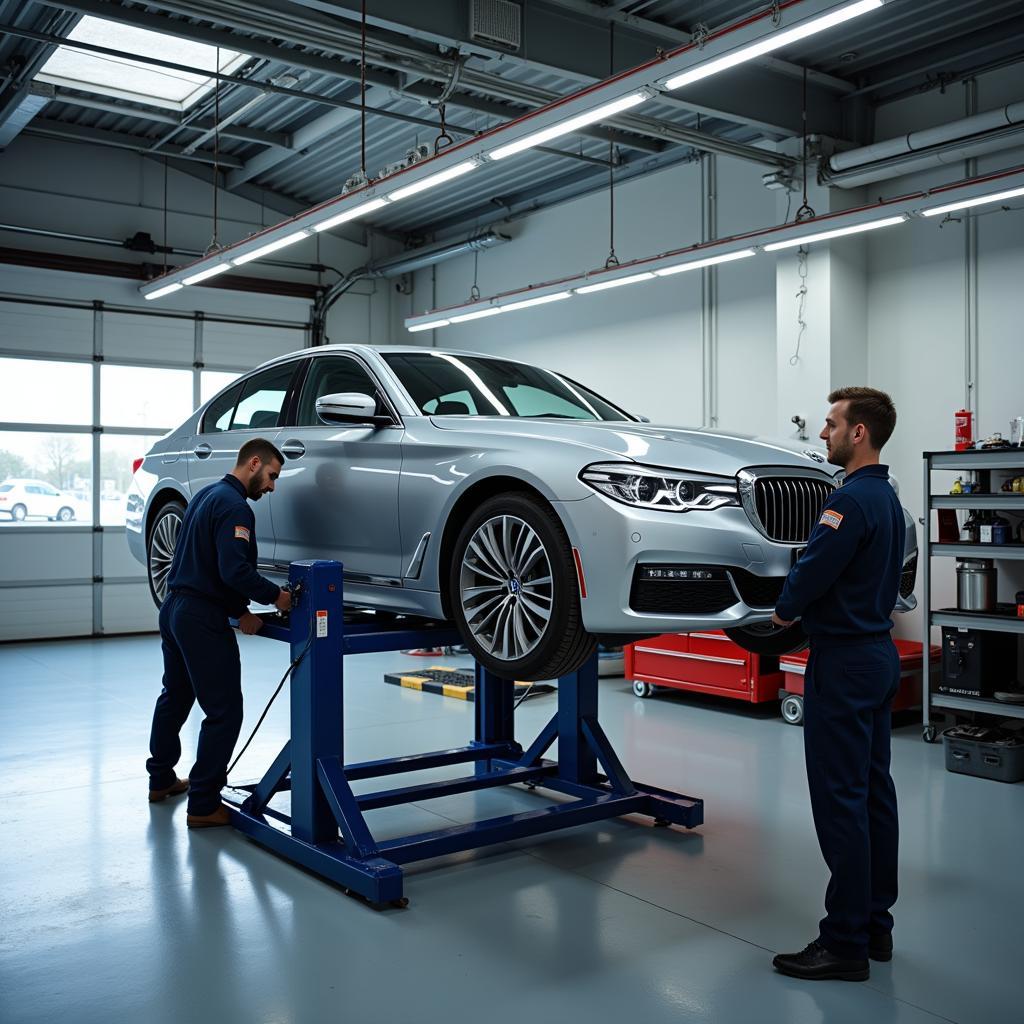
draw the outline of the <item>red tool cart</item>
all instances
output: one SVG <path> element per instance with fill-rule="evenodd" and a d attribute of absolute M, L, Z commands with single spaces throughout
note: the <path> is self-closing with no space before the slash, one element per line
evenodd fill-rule
<path fill-rule="evenodd" d="M 892 708 L 894 712 L 914 708 L 920 708 L 922 700 L 922 643 L 896 639 L 894 641 L 900 655 L 901 667 L 900 685 Z M 804 651 L 796 654 L 783 656 L 779 661 L 785 681 L 778 695 L 782 701 L 780 709 L 783 718 L 791 724 L 798 725 L 803 721 L 804 679 L 809 651 Z M 941 656 L 941 647 L 933 644 L 930 648 L 932 665 L 937 665 Z"/>
<path fill-rule="evenodd" d="M 808 652 L 774 658 L 755 655 L 732 643 L 723 632 L 714 632 L 686 634 L 667 634 L 628 645 L 625 649 L 625 677 L 632 681 L 633 691 L 639 697 L 650 697 L 657 686 L 728 697 L 752 704 L 780 700 L 783 719 L 796 726 L 803 722 L 803 684 Z M 894 711 L 921 706 L 921 643 L 895 639 L 901 660 L 901 684 L 893 706 Z M 942 650 L 933 644 L 930 651 L 933 663 L 938 661 Z"/>
<path fill-rule="evenodd" d="M 630 644 L 625 649 L 625 677 L 633 682 L 633 692 L 640 697 L 649 697 L 656 687 L 666 687 L 723 696 L 753 703 L 777 700 L 784 681 L 777 658 L 761 657 L 746 651 L 735 644 L 721 631 L 685 634 L 667 634 Z"/>

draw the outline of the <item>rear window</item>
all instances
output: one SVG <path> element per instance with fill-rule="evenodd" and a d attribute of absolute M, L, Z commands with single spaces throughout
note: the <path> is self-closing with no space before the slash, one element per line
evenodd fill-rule
<path fill-rule="evenodd" d="M 8 492 L 14 489 L 14 484 L 2 484 L 0 487 L 0 493 Z"/>

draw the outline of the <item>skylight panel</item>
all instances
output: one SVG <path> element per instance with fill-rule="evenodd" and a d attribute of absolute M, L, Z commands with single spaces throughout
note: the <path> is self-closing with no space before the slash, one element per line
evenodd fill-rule
<path fill-rule="evenodd" d="M 59 46 L 36 75 L 39 81 L 180 111 L 187 110 L 214 86 L 214 79 L 207 76 L 177 71 L 134 60 Z M 207 44 L 85 15 L 68 35 L 68 39 L 113 48 L 143 57 L 151 57 L 212 71 L 216 70 L 217 48 Z M 220 72 L 227 74 L 233 73 L 249 59 L 249 55 L 221 48 L 220 53 Z"/>

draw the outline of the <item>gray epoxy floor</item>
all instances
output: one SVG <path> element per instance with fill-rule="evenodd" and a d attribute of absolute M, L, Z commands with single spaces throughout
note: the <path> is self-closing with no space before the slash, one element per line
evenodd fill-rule
<path fill-rule="evenodd" d="M 893 964 L 873 966 L 869 983 L 799 983 L 771 971 L 771 951 L 800 948 L 815 935 L 825 877 L 810 821 L 799 731 L 762 710 L 677 695 L 638 701 L 620 678 L 601 680 L 602 722 L 628 769 L 640 781 L 704 797 L 707 823 L 695 832 L 655 830 L 644 820 L 615 821 L 407 868 L 408 910 L 374 912 L 227 830 L 188 834 L 183 800 L 149 806 L 143 767 L 151 707 L 160 686 L 159 640 L 149 637 L 0 646 L 0 1021 L 28 1022 L 354 1022 L 514 1021 L 747 1022 L 1022 1022 L 1024 788 L 949 775 L 940 748 L 922 743 L 915 725 L 897 731 L 893 767 L 902 810 L 901 888 Z M 425 663 L 398 655 L 370 655 L 351 660 L 346 684 L 346 759 L 353 761 L 460 745 L 472 737 L 472 704 L 382 684 L 382 672 Z M 515 788 L 375 812 L 369 820 L 382 837 L 534 807 L 542 795 Z M 286 665 L 283 646 L 242 637 L 247 734 Z M 237 778 L 258 776 L 286 738 L 287 700 L 284 692 L 238 769 Z M 554 709 L 554 695 L 529 700 L 518 711 L 521 740 L 530 740 Z M 194 751 L 198 708 L 183 735 L 186 751 Z"/>

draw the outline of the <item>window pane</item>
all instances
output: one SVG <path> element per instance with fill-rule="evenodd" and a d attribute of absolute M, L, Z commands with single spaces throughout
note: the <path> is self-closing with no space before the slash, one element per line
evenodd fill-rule
<path fill-rule="evenodd" d="M 69 434 L 6 431 L 0 433 L 0 528 L 16 528 L 22 523 L 33 525 L 55 524 L 91 525 L 91 437 L 86 434 Z"/>
<path fill-rule="evenodd" d="M 87 425 L 92 423 L 92 366 L 85 364 L 26 359 L 0 358 L 0 378 L 3 382 L 2 403 L 0 407 L 0 418 L 8 422 Z"/>
<path fill-rule="evenodd" d="M 315 404 L 317 398 L 333 393 L 360 393 L 377 398 L 377 388 L 367 371 L 355 360 L 343 357 L 321 357 L 313 360 L 302 390 L 297 421 L 301 425 L 324 426 L 316 415 Z M 381 403 L 378 397 L 377 411 L 382 412 Z"/>
<path fill-rule="evenodd" d="M 101 369 L 101 421 L 104 426 L 152 427 L 164 431 L 176 427 L 192 413 L 192 371 L 186 370 L 120 366 L 104 364 Z"/>
<path fill-rule="evenodd" d="M 204 414 L 201 425 L 201 433 L 207 433 L 222 432 L 230 429 L 231 421 L 233 414 L 242 390 L 242 386 L 238 385 L 214 400 Z"/>
<path fill-rule="evenodd" d="M 200 383 L 201 395 L 201 404 L 207 402 L 229 384 L 238 378 L 239 373 L 215 371 L 202 371 Z"/>
<path fill-rule="evenodd" d="M 276 427 L 278 420 L 296 364 L 293 362 L 271 368 L 248 379 L 243 386 L 242 396 L 231 424 L 231 429 L 270 429 Z"/>
<path fill-rule="evenodd" d="M 155 436 L 122 436 L 106 434 L 101 437 L 101 463 L 99 475 L 100 495 L 100 524 L 106 526 L 121 526 L 125 525 L 126 499 L 132 477 L 132 462 L 146 454 L 159 438 Z"/>

